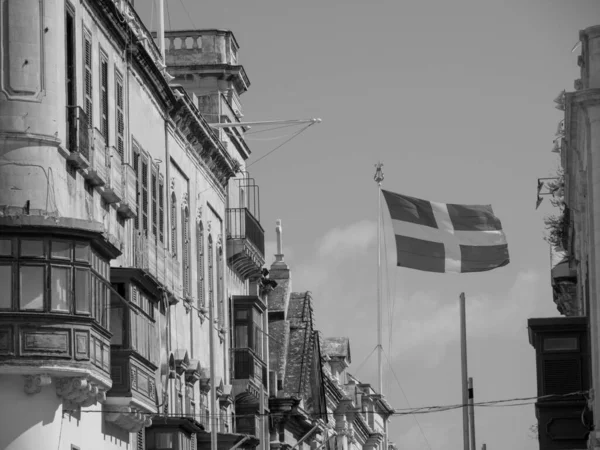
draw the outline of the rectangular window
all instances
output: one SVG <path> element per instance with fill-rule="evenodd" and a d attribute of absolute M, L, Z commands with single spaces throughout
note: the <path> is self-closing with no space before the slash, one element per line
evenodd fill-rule
<path fill-rule="evenodd" d="M 90 290 L 90 273 L 88 269 L 81 269 L 77 268 L 75 271 L 75 297 L 76 313 L 85 313 L 89 314 L 91 310 L 90 297 L 91 299 Z"/>
<path fill-rule="evenodd" d="M 235 325 L 235 342 L 236 348 L 249 348 L 248 341 L 248 325 Z"/>
<path fill-rule="evenodd" d="M 20 309 L 25 310 L 43 310 L 44 300 L 44 285 L 45 273 L 44 266 L 21 266 L 19 274 L 20 305 Z"/>
<path fill-rule="evenodd" d="M 66 9 L 65 22 L 65 48 L 66 78 L 66 98 L 67 106 L 74 106 L 77 104 L 76 97 L 76 63 L 75 40 L 76 33 L 75 28 L 75 16 L 72 8 L 69 4 Z"/>
<path fill-rule="evenodd" d="M 90 260 L 90 249 L 89 244 L 85 243 L 76 243 L 75 246 L 75 259 L 78 261 L 82 261 L 89 262 Z"/>
<path fill-rule="evenodd" d="M 12 309 L 12 295 L 13 291 L 12 272 L 12 265 L 0 265 L 0 286 L 3 286 L 0 290 L 0 309 Z"/>
<path fill-rule="evenodd" d="M 12 254 L 12 240 L 10 239 L 0 239 L 0 256 L 11 256 Z"/>
<path fill-rule="evenodd" d="M 67 241 L 51 241 L 51 257 L 55 259 L 60 259 L 71 260 L 71 250 L 72 246 L 71 242 Z"/>
<path fill-rule="evenodd" d="M 124 161 L 124 102 L 123 79 L 119 72 L 115 70 L 115 106 L 116 112 L 115 117 L 116 121 L 115 125 L 116 131 L 116 147 L 122 161 Z"/>
<path fill-rule="evenodd" d="M 91 129 L 93 125 L 93 100 L 92 58 L 92 43 L 91 34 L 88 30 L 84 30 L 84 40 L 83 47 L 84 55 L 84 91 L 85 111 L 88 121 L 88 125 Z"/>
<path fill-rule="evenodd" d="M 41 240 L 32 240 L 20 239 L 20 257 L 35 257 L 42 258 L 45 256 L 44 247 L 44 242 Z"/>
<path fill-rule="evenodd" d="M 100 84 L 100 130 L 108 146 L 109 134 L 109 122 L 108 99 L 108 58 L 104 52 L 100 50 L 100 72 L 99 76 Z"/>
<path fill-rule="evenodd" d="M 157 234 L 158 222 L 158 200 L 157 196 L 158 184 L 158 176 L 156 170 L 152 170 L 151 181 L 151 194 L 152 212 L 151 210 L 152 218 L 152 235 L 156 237 L 158 233 Z"/>
<path fill-rule="evenodd" d="M 69 312 L 70 280 L 70 268 L 65 267 L 52 266 L 50 275 L 51 285 L 50 291 L 51 299 L 51 311 Z"/>
<path fill-rule="evenodd" d="M 159 175 L 158 199 L 159 211 L 158 210 L 159 231 L 159 241 L 164 244 L 164 223 L 165 219 L 164 212 L 164 180 L 162 176 L 163 175 Z"/>
<path fill-rule="evenodd" d="M 111 328 L 110 330 L 112 334 L 111 345 L 119 346 L 123 346 L 123 338 L 124 316 L 124 309 L 122 305 L 112 303 L 110 312 L 111 318 Z M 118 299 L 116 302 L 120 302 Z"/>
<path fill-rule="evenodd" d="M 149 201 L 148 188 L 149 190 L 148 181 L 148 159 L 144 156 L 142 156 L 141 172 L 142 206 L 142 229 L 146 237 L 148 234 L 148 217 Z"/>

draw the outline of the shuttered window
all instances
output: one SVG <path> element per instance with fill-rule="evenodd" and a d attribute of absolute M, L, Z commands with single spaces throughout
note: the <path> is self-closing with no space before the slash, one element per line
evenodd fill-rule
<path fill-rule="evenodd" d="M 198 307 L 205 307 L 204 288 L 204 245 L 203 226 L 200 221 L 197 226 L 197 237 L 196 235 L 197 243 L 197 285 Z"/>
<path fill-rule="evenodd" d="M 172 193 L 171 200 L 171 218 L 170 216 L 171 222 L 171 250 L 174 257 L 178 256 L 177 255 L 177 201 L 175 193 Z"/>
<path fill-rule="evenodd" d="M 108 97 L 108 58 L 102 50 L 100 53 L 100 72 L 99 76 L 100 84 L 100 130 L 106 141 L 108 144 L 109 124 Z"/>
<path fill-rule="evenodd" d="M 158 234 L 158 176 L 156 169 L 153 169 L 151 179 L 151 205 L 152 225 L 151 229 L 152 235 L 156 238 Z"/>
<path fill-rule="evenodd" d="M 140 158 L 140 151 L 137 145 L 134 142 L 133 147 L 133 167 L 136 177 L 136 205 L 138 213 L 135 217 L 134 225 L 136 230 L 140 229 L 141 198 L 140 191 L 141 187 Z"/>
<path fill-rule="evenodd" d="M 186 207 L 186 209 L 182 211 L 182 253 L 183 275 L 183 285 L 184 295 L 190 295 L 190 244 L 189 215 L 189 211 Z"/>
<path fill-rule="evenodd" d="M 164 223 L 165 219 L 164 212 L 164 180 L 162 176 L 159 176 L 158 197 L 158 221 L 159 241 L 164 244 Z"/>
<path fill-rule="evenodd" d="M 217 290 L 218 312 L 218 322 L 221 327 L 225 325 L 225 313 L 224 311 L 225 307 L 225 303 L 223 294 L 224 290 L 223 281 L 223 256 L 222 249 L 220 246 L 217 251 Z"/>
<path fill-rule="evenodd" d="M 84 72 L 83 76 L 84 80 L 84 90 L 85 112 L 87 116 L 89 128 L 93 126 L 93 94 L 92 87 L 93 89 L 92 68 L 92 44 L 91 35 L 88 30 L 84 30 L 84 40 L 83 44 L 84 48 Z"/>
<path fill-rule="evenodd" d="M 148 234 L 148 220 L 149 200 L 149 196 L 148 189 L 149 191 L 148 178 L 148 158 L 144 156 L 142 157 L 141 174 L 142 203 L 142 221 L 141 228 L 145 236 L 149 235 Z"/>
<path fill-rule="evenodd" d="M 122 161 L 124 161 L 124 102 L 123 79 L 121 75 L 118 71 L 115 71 L 115 105 L 116 113 L 115 117 L 116 121 L 115 125 L 116 129 L 116 147 Z"/>
<path fill-rule="evenodd" d="M 213 256 L 214 256 L 213 249 L 213 242 L 212 237 L 210 234 L 208 237 L 208 293 L 209 305 L 212 305 L 214 309 L 214 293 L 213 289 L 214 287 Z"/>

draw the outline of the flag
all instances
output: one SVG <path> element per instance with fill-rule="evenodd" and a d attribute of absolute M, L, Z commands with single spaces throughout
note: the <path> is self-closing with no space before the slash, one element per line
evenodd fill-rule
<path fill-rule="evenodd" d="M 502 229 L 500 220 L 494 215 L 490 205 L 469 205 L 447 204 L 427 201 L 382 190 L 391 215 L 396 242 L 397 258 L 397 265 L 423 271 L 438 272 L 477 272 L 490 270 L 509 264 L 508 248 L 505 235 Z"/>

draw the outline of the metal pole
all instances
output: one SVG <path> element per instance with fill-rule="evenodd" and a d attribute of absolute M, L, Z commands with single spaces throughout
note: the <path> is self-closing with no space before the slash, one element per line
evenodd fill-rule
<path fill-rule="evenodd" d="M 378 163 L 376 166 L 376 172 L 374 179 L 378 185 L 378 216 L 377 239 L 377 320 L 377 330 L 378 340 L 377 344 L 378 354 L 378 382 L 379 394 L 383 396 L 383 384 L 382 361 L 382 318 L 381 295 L 381 194 L 381 184 L 384 178 L 382 170 L 382 164 Z"/>
<path fill-rule="evenodd" d="M 210 399 L 212 420 L 210 420 L 211 428 L 211 450 L 217 450 L 217 440 L 218 412 L 216 391 L 217 387 L 215 360 L 216 347 L 215 344 L 214 315 L 214 304 L 213 295 L 209 295 L 209 319 L 208 323 L 209 333 L 209 342 L 210 350 L 209 354 L 211 389 Z M 213 253 L 210 251 L 209 255 Z"/>
<path fill-rule="evenodd" d="M 258 126 L 281 125 L 286 125 L 314 123 L 321 123 L 322 120 L 319 118 L 313 118 L 309 119 L 303 119 L 281 120 L 264 121 L 242 122 L 238 122 L 210 123 L 209 125 L 214 128 L 232 128 L 237 127 Z"/>
<path fill-rule="evenodd" d="M 463 425 L 463 438 L 464 450 L 469 450 L 469 425 L 468 410 L 467 406 L 468 402 L 467 371 L 467 354 L 466 329 L 465 295 L 461 292 L 460 297 L 460 327 L 461 349 L 461 373 L 462 395 Z"/>
<path fill-rule="evenodd" d="M 472 450 L 476 449 L 475 426 L 474 400 L 473 378 L 469 376 L 468 381 L 469 413 L 469 417 L 470 421 L 469 425 L 470 435 L 470 444 Z"/>

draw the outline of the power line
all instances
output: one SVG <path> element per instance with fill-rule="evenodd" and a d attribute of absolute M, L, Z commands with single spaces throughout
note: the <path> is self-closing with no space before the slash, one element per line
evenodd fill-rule
<path fill-rule="evenodd" d="M 247 166 L 248 168 L 253 165 L 265 158 L 277 150 L 297 136 L 301 133 L 306 130 L 311 126 L 315 124 L 317 122 L 311 122 L 306 126 L 301 129 L 297 132 L 293 134 L 290 138 L 286 140 L 275 148 L 259 158 L 255 161 Z"/>
<path fill-rule="evenodd" d="M 391 371 L 394 376 L 402 394 L 409 408 L 411 407 L 407 397 L 393 368 L 388 356 L 386 352 L 383 352 L 385 356 Z M 431 450 L 431 447 L 422 427 L 417 418 L 415 414 L 412 415 L 426 443 L 429 450 Z"/>

